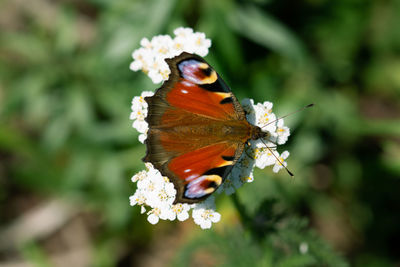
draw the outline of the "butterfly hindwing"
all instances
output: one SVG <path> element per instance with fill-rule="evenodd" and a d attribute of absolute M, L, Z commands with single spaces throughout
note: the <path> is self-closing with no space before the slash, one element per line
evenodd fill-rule
<path fill-rule="evenodd" d="M 199 56 L 183 53 L 177 57 L 166 60 L 170 68 L 171 72 L 169 79 L 155 92 L 154 96 L 144 98 L 149 106 L 146 120 L 149 125 L 148 137 L 146 141 L 147 151 L 144 161 L 151 162 L 161 173 L 171 179 L 177 191 L 175 202 L 195 203 L 204 199 L 214 192 L 225 179 L 243 151 L 244 143 L 248 138 L 249 125 L 245 118 L 243 109 L 229 88 L 214 70 Z"/>
<path fill-rule="evenodd" d="M 237 158 L 236 154 L 241 154 L 243 149 L 242 144 L 236 143 L 234 144 L 225 142 L 207 146 L 181 155 L 171 160 L 168 164 L 168 169 L 182 181 L 183 180 L 184 187 L 183 198 L 186 199 L 193 199 L 197 201 L 203 199 L 204 199 L 214 192 L 222 183 L 232 168 Z"/>

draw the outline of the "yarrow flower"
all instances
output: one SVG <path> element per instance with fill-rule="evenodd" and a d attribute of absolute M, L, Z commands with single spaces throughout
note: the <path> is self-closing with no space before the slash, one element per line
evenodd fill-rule
<path fill-rule="evenodd" d="M 287 166 L 286 160 L 290 153 L 286 151 L 280 154 L 275 146 L 284 144 L 288 139 L 290 132 L 289 128 L 285 126 L 283 119 L 277 119 L 276 115 L 272 112 L 273 104 L 267 101 L 263 103 L 256 103 L 251 99 L 244 99 L 241 103 L 246 113 L 247 120 L 252 124 L 260 127 L 270 134 L 263 140 L 250 140 L 250 145 L 246 146 L 245 150 L 222 185 L 217 189 L 216 194 L 224 193 L 228 195 L 233 194 L 238 188 L 254 180 L 253 172 L 254 166 L 262 169 L 268 166 L 273 166 L 273 173 Z M 146 169 L 134 175 L 131 180 L 137 184 L 137 191 L 129 198 L 132 206 L 137 205 L 141 207 L 141 212 L 148 215 L 147 220 L 154 225 L 160 220 L 176 220 L 183 221 L 188 219 L 190 211 L 194 222 L 203 229 L 207 229 L 220 220 L 221 216 L 215 209 L 215 197 L 211 196 L 201 203 L 193 204 L 173 204 L 176 192 L 173 184 L 149 163 L 145 163 Z M 206 56 L 211 45 L 211 41 L 207 39 L 204 33 L 195 32 L 190 28 L 180 28 L 174 30 L 175 37 L 164 35 L 155 36 L 150 40 L 143 38 L 140 43 L 142 47 L 134 51 L 132 55 L 134 60 L 129 67 L 134 71 L 141 70 L 150 77 L 153 83 L 159 83 L 168 79 L 170 72 L 169 68 L 164 59 L 173 57 L 185 52 Z M 147 137 L 148 125 L 145 120 L 148 106 L 144 98 L 148 96 L 152 96 L 154 92 L 144 91 L 141 95 L 133 98 L 130 118 L 133 122 L 132 126 L 140 133 L 139 141 L 143 143 Z"/>
<path fill-rule="evenodd" d="M 185 52 L 205 56 L 208 54 L 208 50 L 211 45 L 211 40 L 206 38 L 205 33 L 195 32 L 190 28 L 185 28 L 181 27 L 174 30 L 175 37 L 172 40 L 172 37 L 168 35 L 159 35 L 152 38 L 150 42 L 147 38 L 143 38 L 140 43 L 142 47 L 134 51 L 132 54 L 134 60 L 130 65 L 130 69 L 134 71 L 141 70 L 148 75 L 155 84 L 167 80 L 170 73 L 168 66 L 164 59 L 173 57 Z"/>
<path fill-rule="evenodd" d="M 144 98 L 148 96 L 152 96 L 154 93 L 149 91 L 145 91 L 143 92 L 142 92 L 141 96 L 136 96 L 132 99 L 132 103 L 131 107 L 132 111 L 130 115 L 130 119 L 134 121 L 133 122 L 132 127 L 136 129 L 139 133 L 141 133 L 139 136 L 139 141 L 144 144 L 144 141 L 147 137 L 148 125 L 145 119 L 147 115 L 147 111 L 148 105 Z"/>

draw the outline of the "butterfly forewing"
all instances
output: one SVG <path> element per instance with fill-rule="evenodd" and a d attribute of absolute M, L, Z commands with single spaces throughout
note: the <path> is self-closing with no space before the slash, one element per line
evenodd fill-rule
<path fill-rule="evenodd" d="M 149 125 L 148 137 L 146 141 L 147 151 L 144 161 L 151 162 L 163 175 L 168 177 L 173 182 L 177 192 L 175 203 L 193 203 L 203 200 L 213 193 L 224 180 L 242 153 L 245 141 L 249 139 L 251 127 L 245 118 L 243 109 L 229 88 L 219 76 L 200 56 L 184 53 L 174 58 L 166 60 L 170 68 L 171 72 L 169 79 L 156 91 L 154 96 L 145 98 L 149 106 L 146 120 Z"/>

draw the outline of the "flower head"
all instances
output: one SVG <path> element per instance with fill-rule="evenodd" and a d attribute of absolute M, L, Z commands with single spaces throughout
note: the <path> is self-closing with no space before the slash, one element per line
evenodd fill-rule
<path fill-rule="evenodd" d="M 132 101 L 130 119 L 134 121 L 133 122 L 132 126 L 140 133 L 139 138 L 140 143 L 144 143 L 144 141 L 147 137 L 148 125 L 145 119 L 147 116 L 147 111 L 148 105 L 144 98 L 148 96 L 151 96 L 155 93 L 147 91 L 143 91 L 145 92 L 142 92 L 141 96 L 135 96 Z"/>
<path fill-rule="evenodd" d="M 273 166 L 273 172 L 277 172 L 288 164 L 285 161 L 289 155 L 288 151 L 278 154 L 277 145 L 285 144 L 290 134 L 289 128 L 284 125 L 283 119 L 277 119 L 272 110 L 273 106 L 272 102 L 256 103 L 251 99 L 244 99 L 241 103 L 246 113 L 247 120 L 254 125 L 261 127 L 268 135 L 262 140 L 251 140 L 229 175 L 218 189 L 217 194 L 224 192 L 228 195 L 232 194 L 240 187 L 254 180 L 253 172 L 254 166 L 262 169 L 268 166 Z M 220 220 L 221 216 L 215 209 L 215 197 L 211 196 L 201 203 L 193 204 L 173 204 L 176 193 L 174 186 L 167 177 L 163 177 L 159 171 L 150 163 L 146 163 L 146 170 L 135 174 L 131 180 L 137 184 L 137 190 L 130 198 L 130 204 L 140 206 L 142 214 L 147 212 L 149 222 L 155 224 L 162 220 L 176 220 L 183 221 L 189 218 L 190 210 L 193 221 L 203 229 L 207 229 Z M 140 43 L 142 47 L 134 51 L 132 55 L 134 60 L 130 66 L 131 70 L 136 71 L 141 70 L 151 78 L 154 84 L 167 80 L 170 72 L 164 59 L 176 56 L 185 51 L 203 56 L 207 55 L 211 42 L 203 33 L 195 32 L 190 28 L 181 28 L 174 30 L 175 36 L 162 35 L 156 36 L 151 39 L 143 38 Z M 139 141 L 143 143 L 147 137 L 148 125 L 146 119 L 148 106 L 144 97 L 153 96 L 153 92 L 144 91 L 141 95 L 133 98 L 130 118 L 133 122 L 132 126 L 140 133 Z"/>
<path fill-rule="evenodd" d="M 153 83 L 159 83 L 168 79 L 170 72 L 168 66 L 164 60 L 167 58 L 171 58 L 180 54 L 183 52 L 187 52 L 204 56 L 208 55 L 208 50 L 211 45 L 211 40 L 206 38 L 205 34 L 200 32 L 193 32 L 193 29 L 180 27 L 174 30 L 175 37 L 173 38 L 168 35 L 161 35 L 155 36 L 150 40 L 146 38 L 143 38 L 140 43 L 142 47 L 136 50 L 132 53 L 133 61 L 130 66 L 131 70 L 136 71 L 141 70 L 145 73 L 152 79 Z"/>
<path fill-rule="evenodd" d="M 202 229 L 207 229 L 211 228 L 212 223 L 216 223 L 220 220 L 221 216 L 218 212 L 215 211 L 215 207 L 214 198 L 211 196 L 203 202 L 199 204 L 196 204 L 193 211 L 193 216 L 192 214 L 195 223 L 199 225 Z"/>
<path fill-rule="evenodd" d="M 277 173 L 279 170 L 287 166 L 287 162 L 286 164 L 285 159 L 288 158 L 289 154 L 289 152 L 288 151 L 284 151 L 280 156 L 278 154 L 277 157 L 279 160 L 280 161 L 276 160 L 275 163 L 275 164 L 273 168 L 273 172 Z"/>

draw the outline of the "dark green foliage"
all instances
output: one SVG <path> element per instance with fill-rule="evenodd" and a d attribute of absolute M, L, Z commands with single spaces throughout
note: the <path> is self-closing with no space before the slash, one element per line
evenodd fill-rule
<path fill-rule="evenodd" d="M 258 212 L 252 216 L 251 220 L 244 223 L 245 229 L 237 226 L 221 232 L 211 231 L 194 239 L 185 246 L 178 256 L 176 261 L 172 266 L 192 266 L 197 264 L 225 266 L 321 266 L 348 266 L 341 257 L 337 256 L 327 244 L 321 240 L 314 232 L 307 229 L 308 224 L 306 220 L 283 214 L 275 209 L 276 201 L 263 202 Z M 204 259 L 207 262 L 197 262 Z M 251 230 L 250 234 L 245 230 Z"/>

